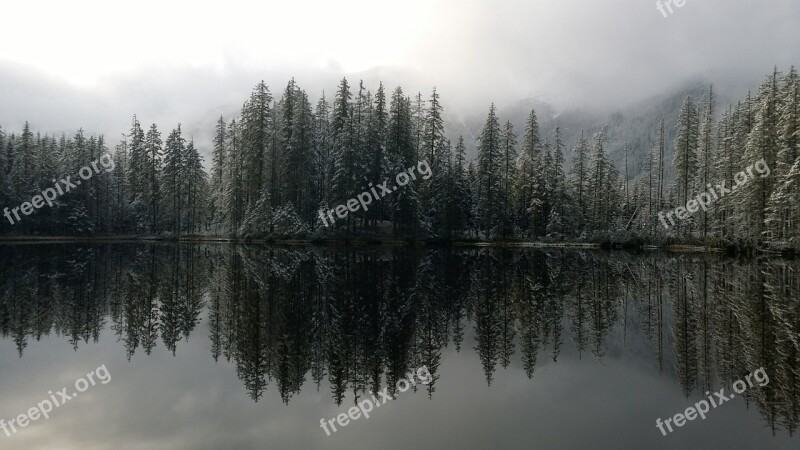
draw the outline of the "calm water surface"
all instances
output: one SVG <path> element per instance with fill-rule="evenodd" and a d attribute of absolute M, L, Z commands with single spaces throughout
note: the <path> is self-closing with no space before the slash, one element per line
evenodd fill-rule
<path fill-rule="evenodd" d="M 709 255 L 641 254 L 537 250 L 260 247 L 220 245 L 130 244 L 0 245 L 0 419 L 12 420 L 66 385 L 73 392 L 76 380 L 104 364 L 112 381 L 98 384 L 10 437 L 0 431 L 1 449 L 407 449 L 411 448 L 478 449 L 800 448 L 800 261 L 738 260 Z M 656 418 L 667 419 L 721 389 L 763 367 L 770 380 L 764 387 L 757 385 L 664 437 L 656 426 Z M 328 436 L 319 425 L 386 387 L 397 397 Z M 433 381 L 399 393 L 396 384 L 409 370 L 427 366 Z"/>

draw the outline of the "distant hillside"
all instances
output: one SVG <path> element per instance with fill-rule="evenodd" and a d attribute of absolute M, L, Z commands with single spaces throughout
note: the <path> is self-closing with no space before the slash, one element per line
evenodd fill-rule
<path fill-rule="evenodd" d="M 620 171 L 624 175 L 624 144 L 629 143 L 628 171 L 631 182 L 642 172 L 647 153 L 657 144 L 661 116 L 666 118 L 667 161 L 672 161 L 672 146 L 675 136 L 675 125 L 681 105 L 686 96 L 691 95 L 700 103 L 707 92 L 708 84 L 697 82 L 678 91 L 649 99 L 611 113 L 574 109 L 558 112 L 550 105 L 545 102 L 533 99 L 524 100 L 510 106 L 497 108 L 502 122 L 511 120 L 520 143 L 524 132 L 524 125 L 531 108 L 535 108 L 539 120 L 542 137 L 552 137 L 555 128 L 560 126 L 567 148 L 566 163 L 568 169 L 571 163 L 572 152 L 583 129 L 588 140 L 604 126 L 608 126 L 607 152 Z M 464 135 L 472 159 L 476 155 L 476 139 L 485 121 L 485 112 L 480 115 L 471 115 L 460 121 L 450 116 L 446 128 L 451 139 L 455 141 L 459 135 Z M 726 92 L 715 92 L 717 118 L 732 100 Z M 671 165 L 667 165 L 666 179 L 671 180 Z"/>

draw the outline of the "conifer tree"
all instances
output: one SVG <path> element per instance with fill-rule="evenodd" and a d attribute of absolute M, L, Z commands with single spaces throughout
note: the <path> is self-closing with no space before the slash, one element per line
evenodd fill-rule
<path fill-rule="evenodd" d="M 339 85 L 333 108 L 331 126 L 331 133 L 333 149 L 333 156 L 334 170 L 332 182 L 334 189 L 332 205 L 348 199 L 356 188 L 356 162 L 357 156 L 354 149 L 352 111 L 350 86 L 344 77 Z M 347 224 L 351 223 L 348 218 Z"/>
<path fill-rule="evenodd" d="M 202 224 L 206 221 L 206 217 L 211 201 L 208 197 L 208 176 L 203 167 L 203 160 L 195 146 L 193 140 L 190 140 L 186 146 L 184 153 L 184 160 L 183 164 L 185 185 L 184 190 L 184 195 L 186 199 L 185 206 L 185 230 L 189 232 L 195 232 L 199 231 Z"/>
<path fill-rule="evenodd" d="M 618 217 L 620 199 L 619 194 L 619 179 L 618 171 L 608 159 L 605 153 L 605 145 L 607 132 L 605 128 L 594 135 L 593 154 L 589 190 L 591 194 L 589 202 L 589 216 L 595 231 L 622 231 L 614 228 Z"/>
<path fill-rule="evenodd" d="M 709 89 L 699 114 L 698 153 L 697 159 L 698 165 L 698 170 L 695 183 L 698 191 L 704 191 L 713 180 L 715 176 L 714 169 L 715 154 L 714 141 L 715 101 L 713 84 Z M 697 212 L 699 225 L 701 231 L 704 238 L 707 237 L 709 230 L 709 213 L 701 209 Z"/>
<path fill-rule="evenodd" d="M 129 173 L 129 163 L 128 142 L 127 138 L 123 134 L 123 139 L 115 148 L 113 157 L 115 169 L 113 173 L 112 190 L 110 197 L 111 205 L 111 217 L 115 218 L 113 231 L 124 235 L 131 231 L 130 215 L 130 210 L 128 200 L 130 196 Z"/>
<path fill-rule="evenodd" d="M 242 170 L 243 192 L 245 196 L 247 208 L 253 208 L 264 191 L 264 185 L 268 186 L 273 201 L 278 195 L 279 182 L 278 177 L 280 165 L 279 151 L 274 140 L 274 120 L 272 106 L 273 98 L 266 83 L 262 80 L 254 89 L 248 101 L 244 104 L 240 121 L 241 135 Z"/>
<path fill-rule="evenodd" d="M 144 160 L 144 175 L 143 179 L 147 184 L 142 189 L 142 204 L 146 205 L 150 225 L 149 230 L 154 233 L 159 232 L 159 205 L 161 197 L 159 180 L 162 166 L 163 149 L 162 144 L 161 135 L 157 128 L 156 124 L 152 124 L 145 137 L 143 148 Z"/>
<path fill-rule="evenodd" d="M 7 167 L 5 145 L 5 134 L 3 131 L 2 126 L 0 126 L 0 203 L 5 204 L 9 204 L 9 192 L 7 172 Z"/>
<path fill-rule="evenodd" d="M 477 182 L 478 187 L 477 196 L 477 206 L 478 220 L 486 238 L 494 236 L 499 217 L 498 213 L 502 205 L 502 199 L 500 192 L 502 185 L 502 165 L 501 140 L 502 134 L 494 103 L 492 104 L 486 121 L 478 141 Z"/>
<path fill-rule="evenodd" d="M 466 148 L 463 137 L 460 135 L 454 151 L 454 158 L 452 168 L 452 177 L 453 191 L 452 198 L 448 201 L 452 206 L 450 224 L 452 229 L 457 232 L 465 232 L 471 222 L 471 213 L 473 204 L 470 186 L 471 181 L 466 170 Z"/>
<path fill-rule="evenodd" d="M 148 221 L 147 205 L 143 196 L 150 181 L 147 177 L 149 173 L 147 161 L 146 161 L 144 145 L 145 141 L 145 133 L 141 127 L 136 115 L 134 115 L 132 121 L 131 127 L 126 137 L 128 144 L 129 162 L 127 169 L 126 175 L 128 179 L 128 201 L 130 205 L 132 222 L 136 227 L 138 231 L 142 229 L 144 224 Z"/>
<path fill-rule="evenodd" d="M 502 176 L 499 187 L 498 203 L 500 210 L 498 215 L 499 219 L 500 230 L 503 237 L 507 237 L 513 233 L 514 229 L 514 218 L 512 200 L 511 194 L 515 172 L 517 156 L 516 143 L 516 139 L 511 122 L 507 121 L 501 132 L 500 142 L 501 146 L 501 166 L 500 168 Z"/>
<path fill-rule="evenodd" d="M 316 180 L 316 195 L 319 200 L 318 207 L 325 208 L 334 202 L 331 189 L 334 172 L 334 159 L 332 151 L 332 145 L 330 133 L 330 108 L 324 93 L 318 102 L 315 109 L 314 144 L 314 154 L 315 158 L 314 169 Z"/>
<path fill-rule="evenodd" d="M 389 174 L 397 174 L 416 164 L 416 150 L 414 144 L 414 138 L 410 99 L 404 96 L 402 89 L 398 87 L 393 92 L 390 104 L 387 138 L 387 158 L 389 162 Z M 419 199 L 417 191 L 412 182 L 394 192 L 390 199 L 392 207 L 391 219 L 394 234 L 405 233 L 415 233 L 418 227 L 419 207 Z"/>
<path fill-rule="evenodd" d="M 244 157 L 241 144 L 241 131 L 240 127 L 234 118 L 228 126 L 227 137 L 228 162 L 225 167 L 226 176 L 224 182 L 224 207 L 226 223 L 228 230 L 232 233 L 238 232 L 244 221 L 246 209 L 247 210 L 244 180 Z"/>
<path fill-rule="evenodd" d="M 165 215 L 168 221 L 170 231 L 178 236 L 182 231 L 182 209 L 185 198 L 184 184 L 187 176 L 185 165 L 185 159 L 186 144 L 181 132 L 181 127 L 179 123 L 177 128 L 173 129 L 166 140 L 164 148 L 164 163 L 162 173 L 162 190 L 165 210 L 170 212 Z"/>
<path fill-rule="evenodd" d="M 213 142 L 212 161 L 210 185 L 210 218 L 216 224 L 222 223 L 224 216 L 224 185 L 225 167 L 227 160 L 227 151 L 226 147 L 227 135 L 227 126 L 222 116 L 219 117 L 215 129 L 215 134 Z"/>
<path fill-rule="evenodd" d="M 368 129 L 368 164 L 366 172 L 368 181 L 373 183 L 381 180 L 383 176 L 387 171 L 386 147 L 387 143 L 388 116 L 385 89 L 381 82 L 374 98 L 374 103 L 369 120 Z M 384 204 L 382 203 L 373 206 L 370 210 L 365 213 L 365 217 L 372 222 L 372 226 L 376 226 L 379 220 L 383 219 Z"/>
<path fill-rule="evenodd" d="M 514 192 L 515 214 L 517 224 L 524 233 L 531 229 L 530 210 L 536 185 L 542 181 L 541 167 L 539 159 L 541 140 L 536 112 L 532 109 L 527 118 L 523 136 L 520 156 L 517 162 L 516 177 Z"/>
<path fill-rule="evenodd" d="M 565 184 L 564 161 L 564 145 L 560 127 L 557 127 L 554 133 L 554 144 L 549 166 L 548 179 L 548 190 L 550 193 L 550 201 L 551 205 L 546 230 L 547 233 L 564 233 L 567 229 L 569 213 L 569 208 Z"/>
<path fill-rule="evenodd" d="M 577 221 L 578 223 L 578 229 L 582 228 L 585 224 L 585 219 L 588 209 L 590 195 L 589 186 L 590 162 L 589 150 L 589 144 L 582 131 L 581 136 L 575 148 L 572 166 L 570 171 L 570 175 L 572 182 L 572 188 L 575 194 L 579 217 Z"/>
<path fill-rule="evenodd" d="M 760 89 L 757 98 L 757 110 L 754 117 L 752 129 L 748 136 L 742 161 L 743 167 L 739 170 L 763 160 L 771 170 L 776 168 L 779 144 L 779 123 L 778 117 L 780 105 L 779 88 L 779 74 L 776 67 L 772 76 L 766 80 Z M 736 195 L 741 218 L 741 238 L 745 243 L 753 244 L 762 240 L 765 229 L 768 201 L 774 190 L 776 176 L 756 176 L 755 180 L 750 180 L 745 189 L 737 190 Z M 739 189 L 739 185 L 735 183 L 734 188 Z"/>
<path fill-rule="evenodd" d="M 664 189 L 665 161 L 666 139 L 666 132 L 665 117 L 662 115 L 659 131 L 659 141 L 657 154 L 656 175 L 657 182 L 655 187 L 657 190 L 655 197 L 656 198 L 655 209 L 660 210 L 664 203 Z M 654 223 L 654 227 L 657 227 L 655 215 L 651 215 L 651 219 Z"/>
<path fill-rule="evenodd" d="M 781 100 L 778 123 L 779 143 L 776 166 L 773 175 L 776 179 L 776 186 L 775 191 L 770 197 L 768 204 L 767 226 L 768 238 L 774 241 L 785 242 L 794 236 L 795 226 L 797 197 L 792 197 L 793 189 L 796 184 L 791 175 L 793 166 L 800 156 L 800 78 L 795 67 L 792 67 L 784 79 L 780 94 Z"/>
<path fill-rule="evenodd" d="M 698 116 L 696 107 L 691 97 L 687 96 L 680 111 L 677 126 L 677 131 L 674 148 L 674 159 L 675 177 L 674 192 L 677 206 L 685 205 L 692 196 L 695 188 L 695 175 L 697 171 Z M 677 228 L 682 230 L 684 234 L 690 229 L 689 223 L 691 219 L 677 222 Z"/>
<path fill-rule="evenodd" d="M 309 168 L 313 167 L 314 155 L 314 120 L 308 96 L 304 91 L 298 88 L 295 93 L 292 131 L 285 157 L 286 163 L 286 170 L 282 173 L 286 178 L 286 198 L 294 207 L 298 216 L 309 226 L 313 226 L 316 216 L 317 201 L 313 198 L 314 190 L 314 177 L 309 172 Z"/>

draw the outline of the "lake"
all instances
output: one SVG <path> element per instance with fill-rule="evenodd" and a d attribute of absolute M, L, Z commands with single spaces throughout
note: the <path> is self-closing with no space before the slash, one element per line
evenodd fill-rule
<path fill-rule="evenodd" d="M 259 246 L 130 242 L 13 244 L 0 246 L 0 419 L 18 422 L 0 433 L 0 448 L 23 449 L 265 449 L 407 449 L 411 448 L 478 449 L 800 448 L 800 261 L 773 259 L 736 259 L 714 254 L 634 253 L 545 249 Z M 62 403 L 35 421 L 30 409 L 46 409 L 45 401 Z M 701 409 L 714 403 L 702 417 L 691 419 L 687 408 Z M 713 395 L 723 389 L 727 402 Z M 656 425 L 671 418 L 670 427 Z"/>

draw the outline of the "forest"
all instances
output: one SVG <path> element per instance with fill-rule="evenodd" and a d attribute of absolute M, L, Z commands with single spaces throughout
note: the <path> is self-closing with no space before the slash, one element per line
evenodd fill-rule
<path fill-rule="evenodd" d="M 277 95 L 263 81 L 257 84 L 237 116 L 218 118 L 208 166 L 193 141 L 185 139 L 179 123 L 164 139 L 155 123 L 146 128 L 135 115 L 124 139 L 113 148 L 115 170 L 100 174 L 18 224 L 3 220 L 0 236 L 73 236 L 222 237 L 246 241 L 295 239 L 312 241 L 387 240 L 441 242 L 464 241 L 531 241 L 659 244 L 686 243 L 733 248 L 797 250 L 800 228 L 800 83 L 795 67 L 784 74 L 776 68 L 757 90 L 734 104 L 719 108 L 713 86 L 700 98 L 686 96 L 675 124 L 662 119 L 648 147 L 625 145 L 624 163 L 618 168 L 609 157 L 606 129 L 582 130 L 574 148 L 567 148 L 561 126 L 543 130 L 533 109 L 519 131 L 491 105 L 484 124 L 472 140 L 447 138 L 442 100 L 434 87 L 429 97 L 407 95 L 400 86 L 388 93 L 382 82 L 373 93 L 361 83 L 354 88 L 343 78 L 331 100 L 324 95 L 314 103 L 294 79 Z M 73 136 L 38 134 L 26 123 L 21 131 L 0 130 L 0 203 L 6 208 L 26 203 L 60 177 L 72 174 L 110 149 L 104 136 L 87 136 L 79 129 Z M 427 180 L 417 179 L 372 206 L 328 227 L 321 223 L 319 210 L 328 210 L 425 160 L 434 174 Z M 666 229 L 659 221 L 659 213 L 679 207 L 713 184 L 735 185 L 735 174 L 763 159 L 772 173 L 716 201 L 713 205 Z M 640 173 L 629 171 L 628 156 L 646 161 Z"/>

